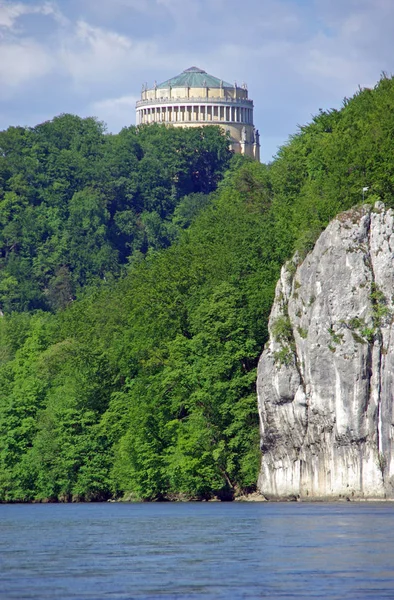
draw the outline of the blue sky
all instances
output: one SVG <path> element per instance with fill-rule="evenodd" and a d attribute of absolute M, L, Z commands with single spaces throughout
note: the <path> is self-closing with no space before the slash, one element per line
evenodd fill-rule
<path fill-rule="evenodd" d="M 194 65 L 227 81 L 247 82 L 250 96 L 255 102 L 255 125 L 261 131 L 262 161 L 269 162 L 279 147 L 320 109 L 340 108 L 344 97 L 352 96 L 360 87 L 374 87 L 383 71 L 390 75 L 394 72 L 394 0 L 98 0 L 0 1 L 0 130 L 12 125 L 34 125 L 61 113 L 69 112 L 83 116 L 96 116 L 107 123 L 108 130 L 115 132 L 135 122 L 135 104 L 143 82 L 161 82 Z"/>

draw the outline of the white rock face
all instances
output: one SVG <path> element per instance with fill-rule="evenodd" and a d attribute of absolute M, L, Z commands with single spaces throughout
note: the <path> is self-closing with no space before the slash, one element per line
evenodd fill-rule
<path fill-rule="evenodd" d="M 262 464 L 258 485 L 259 490 L 265 497 L 336 498 L 394 498 L 394 423 L 393 406 L 394 384 L 394 212 L 378 202 L 373 209 L 366 206 L 339 215 L 321 235 L 313 250 L 296 269 L 296 258 L 282 269 L 269 324 L 270 338 L 259 362 L 257 387 L 261 427 Z"/>

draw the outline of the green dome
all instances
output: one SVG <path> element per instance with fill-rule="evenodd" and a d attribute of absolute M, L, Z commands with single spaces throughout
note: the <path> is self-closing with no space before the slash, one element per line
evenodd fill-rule
<path fill-rule="evenodd" d="M 196 67 L 192 67 L 180 73 L 181 74 L 166 81 L 157 86 L 157 89 L 163 89 L 171 87 L 174 88 L 181 87 L 200 88 L 204 87 L 213 88 L 233 88 L 233 85 L 220 79 L 208 74 L 203 70 Z"/>

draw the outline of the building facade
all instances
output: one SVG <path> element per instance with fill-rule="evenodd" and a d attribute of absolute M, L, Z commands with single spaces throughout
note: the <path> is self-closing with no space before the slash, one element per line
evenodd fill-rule
<path fill-rule="evenodd" d="M 240 88 L 236 83 L 232 85 L 208 74 L 199 68 L 191 67 L 179 75 L 159 85 L 155 84 L 153 88 L 143 87 L 140 100 L 136 105 L 137 124 L 163 123 L 181 127 L 192 127 L 208 125 L 219 125 L 230 135 L 232 148 L 235 152 L 247 155 L 259 161 L 260 157 L 260 149 L 259 134 L 253 124 L 253 101 L 248 98 L 248 91 L 245 83 Z"/>

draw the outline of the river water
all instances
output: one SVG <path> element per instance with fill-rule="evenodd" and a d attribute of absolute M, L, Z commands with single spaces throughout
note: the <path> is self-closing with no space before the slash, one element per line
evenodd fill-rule
<path fill-rule="evenodd" d="M 340 599 L 353 600 L 394 598 L 394 503 L 343 503 L 321 504 L 297 503 L 220 503 L 122 504 L 104 504 L 0 505 L 0 598 L 22 600 L 147 599 L 227 599 L 279 598 L 283 600 L 305 598 Z"/>

